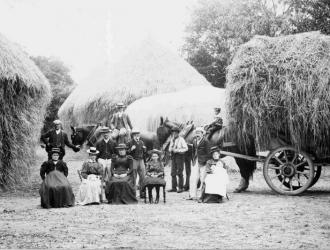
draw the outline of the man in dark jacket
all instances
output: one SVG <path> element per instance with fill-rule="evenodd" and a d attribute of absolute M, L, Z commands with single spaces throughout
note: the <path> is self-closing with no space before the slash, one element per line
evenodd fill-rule
<path fill-rule="evenodd" d="M 136 179 L 138 174 L 139 176 L 139 180 L 140 198 L 144 198 L 145 195 L 143 190 L 142 189 L 145 173 L 144 155 L 146 151 L 146 148 L 143 141 L 140 138 L 140 134 L 139 130 L 133 128 L 132 133 L 132 139 L 128 144 L 128 151 L 129 155 L 131 155 L 133 159 L 133 165 L 134 183 L 135 187 L 136 185 Z"/>
<path fill-rule="evenodd" d="M 59 159 L 62 160 L 65 154 L 65 145 L 71 148 L 74 152 L 78 152 L 80 150 L 79 146 L 76 146 L 69 142 L 67 134 L 62 130 L 62 124 L 60 120 L 56 120 L 52 123 L 54 123 L 55 129 L 53 129 L 49 131 L 41 136 L 41 140 L 46 144 L 46 150 L 48 154 L 48 160 L 52 159 L 51 158 L 51 149 L 54 148 L 59 148 L 60 150 L 60 155 Z"/>
<path fill-rule="evenodd" d="M 190 197 L 189 199 L 197 199 L 197 189 L 198 181 L 203 177 L 205 169 L 206 163 L 211 157 L 210 152 L 210 144 L 205 135 L 204 137 L 204 132 L 203 128 L 198 128 L 194 131 L 196 135 L 193 141 L 193 162 L 192 171 L 190 179 L 190 187 L 189 191 Z"/>

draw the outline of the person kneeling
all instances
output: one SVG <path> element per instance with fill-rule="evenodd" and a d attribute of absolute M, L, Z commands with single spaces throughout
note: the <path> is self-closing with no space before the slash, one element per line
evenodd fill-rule
<path fill-rule="evenodd" d="M 58 160 L 61 152 L 59 148 L 52 148 L 50 154 L 51 152 L 51 160 L 43 162 L 40 171 L 40 175 L 43 181 L 41 187 L 39 191 L 41 199 L 41 206 L 44 208 L 54 208 L 67 207 L 74 206 L 75 198 L 73 193 L 72 188 L 67 178 L 68 174 L 68 168 L 65 162 Z"/>
<path fill-rule="evenodd" d="M 198 202 L 211 203 L 221 203 L 224 196 L 225 198 L 227 194 L 226 187 L 229 182 L 229 178 L 227 173 L 226 166 L 225 162 L 220 159 L 220 149 L 217 147 L 212 147 L 211 149 L 212 159 L 207 161 L 205 171 L 205 175 L 203 179 L 203 185 L 201 197 Z"/>
<path fill-rule="evenodd" d="M 143 190 L 148 187 L 148 192 L 149 202 L 152 203 L 153 201 L 152 194 L 152 190 L 154 186 L 156 189 L 156 196 L 155 203 L 159 203 L 159 191 L 161 186 L 165 187 L 166 183 L 164 179 L 164 167 L 161 161 L 160 162 L 160 157 L 161 151 L 157 150 L 158 149 L 153 149 L 151 152 L 151 159 L 147 162 L 146 169 L 146 175 L 144 179 L 143 186 Z"/>
<path fill-rule="evenodd" d="M 102 199 L 101 195 L 102 187 L 102 176 L 103 172 L 101 164 L 96 161 L 96 157 L 99 152 L 95 147 L 91 147 L 87 151 L 89 154 L 89 159 L 83 163 L 81 172 L 82 182 L 80 186 L 77 198 L 77 202 L 81 205 L 92 204 L 99 204 Z"/>
<path fill-rule="evenodd" d="M 137 203 L 136 195 L 136 191 L 134 186 L 133 165 L 133 158 L 125 153 L 127 148 L 125 144 L 120 144 L 116 147 L 119 155 L 112 159 L 111 168 L 111 176 L 110 180 L 106 184 L 106 188 L 105 192 L 108 202 L 112 204 L 132 204 Z"/>

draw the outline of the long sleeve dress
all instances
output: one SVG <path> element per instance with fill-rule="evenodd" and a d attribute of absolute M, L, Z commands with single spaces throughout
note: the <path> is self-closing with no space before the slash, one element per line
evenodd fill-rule
<path fill-rule="evenodd" d="M 164 179 L 164 168 L 163 164 L 159 161 L 155 162 L 151 160 L 146 165 L 146 176 L 145 176 L 143 185 L 144 187 L 148 185 L 161 185 L 165 186 L 166 184 L 166 183 Z"/>
<path fill-rule="evenodd" d="M 84 162 L 81 170 L 82 180 L 77 197 L 77 202 L 81 205 L 83 205 L 95 203 L 100 203 L 100 197 L 102 189 L 102 185 L 101 180 L 103 172 L 101 164 L 95 161 L 87 160 L 89 161 Z"/>
<path fill-rule="evenodd" d="M 221 198 L 226 196 L 227 190 L 226 192 L 226 187 L 229 182 L 227 171 L 225 168 L 225 162 L 221 160 L 216 161 L 212 159 L 212 160 L 207 161 L 205 171 L 205 176 L 204 180 L 205 184 L 205 188 L 203 196 L 203 202 L 207 203 L 211 203 L 218 202 Z"/>
<path fill-rule="evenodd" d="M 134 186 L 133 165 L 133 158 L 127 155 L 125 156 L 118 156 L 112 159 L 111 168 L 111 176 L 110 180 L 106 184 L 106 188 L 105 192 L 108 202 L 112 204 L 132 204 L 137 203 L 136 195 L 136 191 Z"/>
<path fill-rule="evenodd" d="M 54 162 L 51 160 L 46 161 L 41 165 L 40 172 L 41 179 L 43 180 L 39 191 L 41 199 L 41 206 L 44 208 L 54 208 L 74 206 L 75 198 L 73 193 L 72 188 L 67 178 L 68 172 L 68 168 L 65 162 L 61 160 Z"/>

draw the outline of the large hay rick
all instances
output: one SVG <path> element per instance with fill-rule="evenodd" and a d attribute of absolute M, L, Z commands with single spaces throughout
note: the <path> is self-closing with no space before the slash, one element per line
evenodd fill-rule
<path fill-rule="evenodd" d="M 50 94 L 49 83 L 33 62 L 29 58 L 27 54 L 20 49 L 18 45 L 12 43 L 0 34 L 0 187 L 9 187 L 21 182 L 25 182 L 28 180 L 29 170 L 35 158 L 35 147 L 39 139 L 41 128 L 43 124 L 46 107 L 50 100 Z"/>

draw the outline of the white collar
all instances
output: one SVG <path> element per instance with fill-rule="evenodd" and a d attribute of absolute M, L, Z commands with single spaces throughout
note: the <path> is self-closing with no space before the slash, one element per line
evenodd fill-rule
<path fill-rule="evenodd" d="M 59 130 L 55 130 L 56 134 L 60 134 L 61 130 L 60 128 Z"/>

